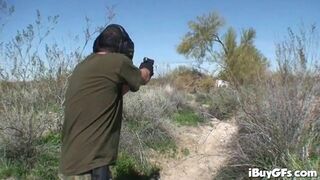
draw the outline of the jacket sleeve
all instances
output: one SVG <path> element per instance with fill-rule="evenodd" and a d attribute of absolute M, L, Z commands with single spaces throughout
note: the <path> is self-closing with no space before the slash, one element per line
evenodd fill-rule
<path fill-rule="evenodd" d="M 130 90 L 131 91 L 135 92 L 139 90 L 139 88 L 143 81 L 142 81 L 140 69 L 134 66 L 131 60 L 127 59 L 125 60 L 124 60 L 120 68 L 120 77 L 124 83 L 128 85 Z"/>

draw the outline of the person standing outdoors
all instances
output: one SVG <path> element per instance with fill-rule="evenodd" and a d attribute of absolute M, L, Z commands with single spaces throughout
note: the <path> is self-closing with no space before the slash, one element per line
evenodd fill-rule
<path fill-rule="evenodd" d="M 146 58 L 141 64 L 139 68 L 134 66 L 132 60 L 134 53 L 134 44 L 125 30 L 122 26 L 115 24 L 111 24 L 106 27 L 94 41 L 93 49 L 93 53 L 77 65 L 69 79 L 69 82 L 65 97 L 65 117 L 62 132 L 62 144 L 60 166 L 60 179 L 85 179 L 104 180 L 111 179 L 111 175 L 109 166 L 114 164 L 117 158 L 122 117 L 123 103 L 123 95 L 130 90 L 134 92 L 138 91 L 140 86 L 148 83 L 153 73 L 153 60 Z"/>

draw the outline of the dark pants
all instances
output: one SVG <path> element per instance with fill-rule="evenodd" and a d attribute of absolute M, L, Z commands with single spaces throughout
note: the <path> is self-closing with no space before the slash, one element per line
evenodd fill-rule
<path fill-rule="evenodd" d="M 62 174 L 60 174 L 58 175 L 60 179 L 61 180 L 112 180 L 112 175 L 110 171 L 109 166 L 101 166 L 103 167 L 99 167 L 86 172 L 78 175 L 66 176 Z"/>
<path fill-rule="evenodd" d="M 90 171 L 91 177 L 92 180 L 111 180 L 112 178 L 111 172 L 109 168 L 109 166 L 101 166 L 103 167 L 99 167 L 94 169 Z"/>

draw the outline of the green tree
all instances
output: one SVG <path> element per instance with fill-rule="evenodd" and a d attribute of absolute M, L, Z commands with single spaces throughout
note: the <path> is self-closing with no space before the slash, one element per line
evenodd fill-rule
<path fill-rule="evenodd" d="M 265 73 L 267 66 L 267 60 L 259 51 L 254 45 L 254 41 L 256 34 L 254 29 L 250 28 L 246 30 L 243 30 L 241 34 L 240 43 L 237 44 L 236 39 L 236 35 L 235 31 L 231 28 L 229 28 L 224 37 L 223 42 L 225 46 L 226 51 L 221 52 L 219 58 L 220 56 L 220 62 L 223 68 L 219 74 L 220 78 L 224 79 L 241 84 L 250 84 L 255 82 L 258 78 L 262 78 Z"/>
<path fill-rule="evenodd" d="M 214 56 L 214 51 L 213 46 L 214 42 L 218 42 L 220 44 L 224 47 L 223 43 L 220 39 L 218 35 L 218 31 L 224 24 L 224 20 L 216 13 L 211 13 L 207 16 L 205 15 L 201 16 L 197 16 L 196 21 L 190 21 L 188 24 L 190 31 L 185 34 L 182 40 L 177 49 L 178 53 L 182 54 L 189 58 L 195 59 L 200 66 L 208 57 Z"/>
<path fill-rule="evenodd" d="M 185 55 L 188 58 L 194 59 L 198 62 L 199 66 L 205 61 L 214 62 L 221 68 L 219 74 L 220 78 L 230 81 L 234 84 L 242 84 L 253 83 L 255 79 L 263 75 L 267 67 L 267 60 L 254 45 L 254 41 L 256 34 L 253 28 L 247 29 L 242 31 L 240 41 L 241 42 L 237 43 L 237 34 L 233 28 L 229 28 L 221 38 L 218 31 L 224 26 L 224 20 L 216 13 L 208 13 L 210 14 L 197 17 L 195 21 L 189 21 L 189 27 L 190 31 L 185 34 L 177 49 L 178 53 Z M 217 44 L 217 47 L 213 46 Z"/>

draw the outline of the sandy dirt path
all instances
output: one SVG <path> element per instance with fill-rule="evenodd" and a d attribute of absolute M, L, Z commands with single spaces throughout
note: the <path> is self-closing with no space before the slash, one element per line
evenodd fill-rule
<path fill-rule="evenodd" d="M 230 144 L 232 137 L 236 135 L 237 131 L 237 127 L 232 123 L 228 122 L 224 122 L 216 120 L 212 120 L 211 124 L 197 127 L 188 127 L 178 128 L 176 133 L 176 137 L 179 148 L 184 150 L 185 153 L 179 157 L 167 159 L 161 163 L 162 169 L 160 173 L 160 180 L 213 180 L 220 168 L 224 166 L 229 156 L 230 151 L 227 147 L 228 144 Z"/>

